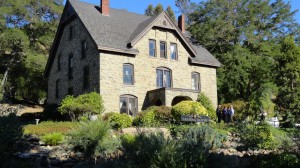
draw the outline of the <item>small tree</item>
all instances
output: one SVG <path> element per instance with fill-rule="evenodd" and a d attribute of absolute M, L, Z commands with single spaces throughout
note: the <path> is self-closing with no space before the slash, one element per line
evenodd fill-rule
<path fill-rule="evenodd" d="M 73 121 L 76 120 L 85 114 L 100 114 L 104 112 L 104 107 L 102 98 L 100 94 L 95 92 L 91 92 L 91 93 L 80 95 L 79 97 L 75 98 L 72 96 L 68 96 L 62 100 L 62 101 L 58 110 L 61 114 L 68 114 Z"/>

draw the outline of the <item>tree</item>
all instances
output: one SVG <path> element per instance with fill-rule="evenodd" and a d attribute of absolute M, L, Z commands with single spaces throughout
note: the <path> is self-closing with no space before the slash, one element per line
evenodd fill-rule
<path fill-rule="evenodd" d="M 300 82 L 300 47 L 295 44 L 293 36 L 286 36 L 281 43 L 280 52 L 275 58 L 277 62 L 277 68 L 276 83 L 279 87 L 279 93 L 277 97 L 276 102 L 279 108 L 279 111 L 284 114 L 290 113 L 294 115 L 299 113 L 300 109 L 300 90 L 299 86 Z"/>
<path fill-rule="evenodd" d="M 164 10 L 162 4 L 158 4 L 154 9 L 154 15 L 157 15 L 163 12 Z"/>
<path fill-rule="evenodd" d="M 153 6 L 151 3 L 145 10 L 145 15 L 150 16 L 154 16 L 159 14 L 163 12 L 164 10 L 162 4 L 158 4 L 153 10 Z M 174 12 L 172 8 L 170 7 L 172 6 L 168 6 L 166 10 L 167 13 L 171 18 L 175 23 L 176 21 L 176 20 Z"/>
<path fill-rule="evenodd" d="M 145 11 L 145 15 L 150 16 L 154 16 L 154 12 L 153 5 L 151 4 L 149 5 L 148 5 L 147 9 Z"/>
<path fill-rule="evenodd" d="M 172 6 L 168 6 L 166 10 L 167 14 L 170 16 L 174 23 L 175 21 L 176 23 L 176 20 L 174 12 L 171 7 Z"/>
<path fill-rule="evenodd" d="M 15 0 L 5 0 L 0 2 L 0 30 L 1 34 L 0 49 L 0 76 L 4 76 L 5 86 L 10 93 L 16 93 L 16 97 L 30 101 L 35 101 L 36 103 L 38 99 L 45 96 L 46 88 L 46 81 L 43 77 L 43 72 L 49 51 L 51 47 L 55 33 L 63 7 L 63 0 L 57 0 L 42 1 L 34 0 L 29 1 Z"/>

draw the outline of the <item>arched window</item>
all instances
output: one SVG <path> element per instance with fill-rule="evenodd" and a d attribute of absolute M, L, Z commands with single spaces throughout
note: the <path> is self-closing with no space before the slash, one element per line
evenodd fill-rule
<path fill-rule="evenodd" d="M 134 68 L 132 64 L 123 64 L 123 83 L 126 85 L 133 85 L 134 83 Z"/>
<path fill-rule="evenodd" d="M 132 95 L 121 95 L 120 98 L 120 113 L 126 113 L 127 115 L 136 116 L 138 112 L 138 101 L 137 97 L 136 97 Z"/>
<path fill-rule="evenodd" d="M 196 72 L 192 72 L 191 76 L 192 80 L 192 89 L 195 90 L 200 90 L 200 74 Z"/>
<path fill-rule="evenodd" d="M 168 88 L 172 87 L 172 74 L 170 69 L 166 68 L 163 68 L 161 67 L 156 69 L 156 86 L 159 88 L 165 87 Z"/>

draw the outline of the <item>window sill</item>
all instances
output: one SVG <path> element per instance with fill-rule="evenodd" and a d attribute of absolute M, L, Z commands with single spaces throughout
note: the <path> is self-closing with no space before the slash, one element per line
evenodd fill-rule
<path fill-rule="evenodd" d="M 123 84 L 124 87 L 135 87 L 135 85 L 133 84 Z"/>

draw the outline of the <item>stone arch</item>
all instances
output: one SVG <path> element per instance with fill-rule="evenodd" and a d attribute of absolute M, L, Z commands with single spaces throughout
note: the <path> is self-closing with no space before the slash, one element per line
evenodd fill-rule
<path fill-rule="evenodd" d="M 173 98 L 171 105 L 173 106 L 181 102 L 181 101 L 185 101 L 189 100 L 192 101 L 192 98 L 191 98 L 187 96 L 177 96 Z"/>

